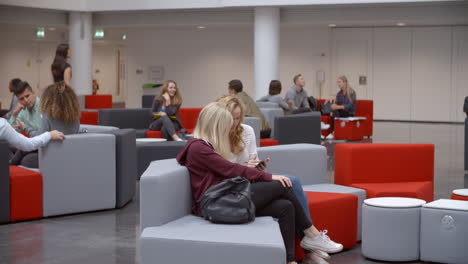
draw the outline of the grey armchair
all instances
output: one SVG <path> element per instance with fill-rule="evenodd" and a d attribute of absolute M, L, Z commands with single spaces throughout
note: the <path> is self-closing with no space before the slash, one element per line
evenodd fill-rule
<path fill-rule="evenodd" d="M 104 126 L 112 126 L 120 128 L 132 128 L 136 130 L 136 138 L 144 138 L 152 120 L 152 114 L 151 109 L 147 108 L 137 108 L 133 109 L 99 109 L 99 125 Z"/>
<path fill-rule="evenodd" d="M 114 208 L 116 204 L 116 181 L 115 136 L 108 134 L 90 134 L 84 134 L 68 135 L 66 139 L 62 142 L 53 141 L 46 146 L 39 149 L 39 165 L 42 176 L 43 190 L 43 217 L 73 213 L 91 211 Z"/>
<path fill-rule="evenodd" d="M 289 144 L 302 143 L 321 144 L 321 121 L 321 117 L 319 112 L 310 112 L 308 113 L 289 115 L 275 118 L 275 123 L 274 130 L 275 134 L 274 138 L 278 140 L 280 144 Z"/>

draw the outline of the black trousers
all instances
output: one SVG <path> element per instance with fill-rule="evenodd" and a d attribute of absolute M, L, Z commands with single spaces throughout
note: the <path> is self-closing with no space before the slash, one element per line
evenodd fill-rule
<path fill-rule="evenodd" d="M 300 203 L 295 196 L 291 188 L 284 188 L 281 183 L 277 181 L 272 181 L 270 182 L 258 182 L 251 184 L 251 191 L 253 192 L 252 199 L 256 207 L 256 216 L 271 216 L 278 219 L 281 232 L 285 245 L 287 256 L 287 261 L 294 261 L 295 248 L 294 241 L 296 233 L 301 239 L 304 237 L 304 230 L 312 226 L 312 222 L 306 216 Z"/>
<path fill-rule="evenodd" d="M 39 168 L 38 163 L 38 152 L 37 150 L 29 152 L 21 151 L 22 150 L 17 150 L 11 159 L 10 162 L 11 165 L 20 165 L 31 168 Z"/>
<path fill-rule="evenodd" d="M 333 112 L 333 116 L 331 116 L 330 127 L 330 133 L 334 132 L 334 121 L 335 117 L 347 117 L 354 116 L 347 111 L 341 109 L 339 110 L 334 110 Z"/>
<path fill-rule="evenodd" d="M 176 132 L 176 128 L 173 121 L 166 115 L 164 115 L 153 121 L 150 125 L 149 129 L 152 130 L 160 130 L 164 137 L 168 140 L 173 140 L 172 137 Z"/>

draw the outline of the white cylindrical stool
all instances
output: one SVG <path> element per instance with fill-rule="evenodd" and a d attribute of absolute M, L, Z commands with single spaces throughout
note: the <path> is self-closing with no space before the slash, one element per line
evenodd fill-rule
<path fill-rule="evenodd" d="M 364 200 L 364 204 L 362 210 L 362 254 L 366 257 L 373 259 L 385 261 L 411 261 L 419 259 L 420 234 L 420 220 L 421 206 L 426 203 L 424 200 L 411 198 L 384 197 L 386 198 L 373 198 Z"/>
<path fill-rule="evenodd" d="M 445 263 L 455 263 L 460 264 L 468 262 L 468 201 L 464 201 L 445 199 L 441 199 L 424 205 L 421 210 L 421 260 L 425 261 Z"/>

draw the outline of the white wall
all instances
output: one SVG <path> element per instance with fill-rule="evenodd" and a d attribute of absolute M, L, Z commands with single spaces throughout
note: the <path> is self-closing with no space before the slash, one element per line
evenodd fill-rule
<path fill-rule="evenodd" d="M 332 67 L 334 72 L 347 75 L 359 98 L 374 99 L 374 114 L 376 119 L 428 121 L 459 122 L 464 120 L 462 109 L 464 97 L 468 95 L 467 77 L 468 73 L 468 27 L 418 27 L 398 28 L 356 28 L 336 29 L 333 34 L 334 44 L 344 48 L 334 50 Z M 360 72 L 364 72 L 367 67 L 368 84 L 366 92 L 357 80 Z"/>
<path fill-rule="evenodd" d="M 279 77 L 283 84 L 283 96 L 292 83 L 292 77 L 298 73 L 304 74 L 308 94 L 319 97 L 319 87 L 316 81 L 316 71 L 325 71 L 326 78 L 322 97 L 327 98 L 334 95 L 337 90 L 335 82 L 338 75 L 347 75 L 359 98 L 374 100 L 375 119 L 438 121 L 464 121 L 464 115 L 462 111 L 463 99 L 468 93 L 468 26 L 436 27 L 337 28 L 314 27 L 307 25 L 281 25 Z M 149 82 L 148 66 L 163 66 L 165 71 L 164 79 L 173 79 L 177 81 L 184 97 L 184 107 L 201 107 L 226 92 L 228 81 L 235 78 L 241 79 L 247 92 L 254 98 L 253 79 L 253 27 L 244 25 L 209 26 L 201 31 L 192 26 L 117 28 L 106 30 L 106 41 L 94 42 L 93 77 L 98 79 L 101 87 L 100 93 L 112 93 L 115 102 L 125 101 L 127 107 L 140 107 L 142 95 L 146 93 L 158 93 L 160 89 L 143 89 L 142 84 Z M 5 37 L 0 48 L 0 80 L 4 80 L 0 92 L 0 99 L 7 108 L 11 97 L 7 90 L 8 80 L 17 77 L 28 80 L 34 87 L 45 87 L 56 43 L 63 41 L 63 32 L 45 32 L 49 37 L 46 42 L 34 40 L 34 30 L 2 25 L 1 30 Z M 117 62 L 116 51 L 120 47 L 126 52 L 125 90 L 120 98 L 116 95 L 117 77 Z M 358 75 L 367 75 L 367 85 L 358 85 Z M 121 32 L 127 33 L 128 40 L 120 40 Z M 137 70 L 143 70 L 143 74 L 137 74 Z"/>
<path fill-rule="evenodd" d="M 152 65 L 157 66 L 163 66 L 165 71 L 164 79 L 173 79 L 177 81 L 183 95 L 185 107 L 199 107 L 205 105 L 219 96 L 226 93 L 228 81 L 235 78 L 242 80 L 245 91 L 255 98 L 253 83 L 253 28 L 245 26 L 209 28 L 202 30 L 192 29 L 145 29 L 128 32 L 128 80 L 127 107 L 139 107 L 141 103 L 141 94 L 146 93 L 152 93 L 151 89 L 141 89 L 142 84 L 148 82 L 148 67 Z M 280 35 L 280 79 L 283 84 L 283 95 L 292 84 L 292 77 L 298 73 L 303 73 L 307 81 L 306 88 L 309 94 L 318 96 L 318 86 L 315 82 L 315 71 L 328 69 L 328 28 L 320 29 L 313 29 L 309 27 L 282 27 Z M 144 74 L 136 74 L 136 69 L 142 69 Z M 320 57 L 323 52 L 326 57 Z M 158 88 L 152 92 L 159 92 Z"/>

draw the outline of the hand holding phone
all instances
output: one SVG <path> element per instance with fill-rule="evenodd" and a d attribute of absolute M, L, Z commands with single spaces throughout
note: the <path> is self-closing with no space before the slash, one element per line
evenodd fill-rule
<path fill-rule="evenodd" d="M 259 161 L 255 167 L 256 168 L 260 170 L 264 170 L 266 168 L 267 164 L 270 160 L 270 158 L 268 157 L 264 160 Z"/>

